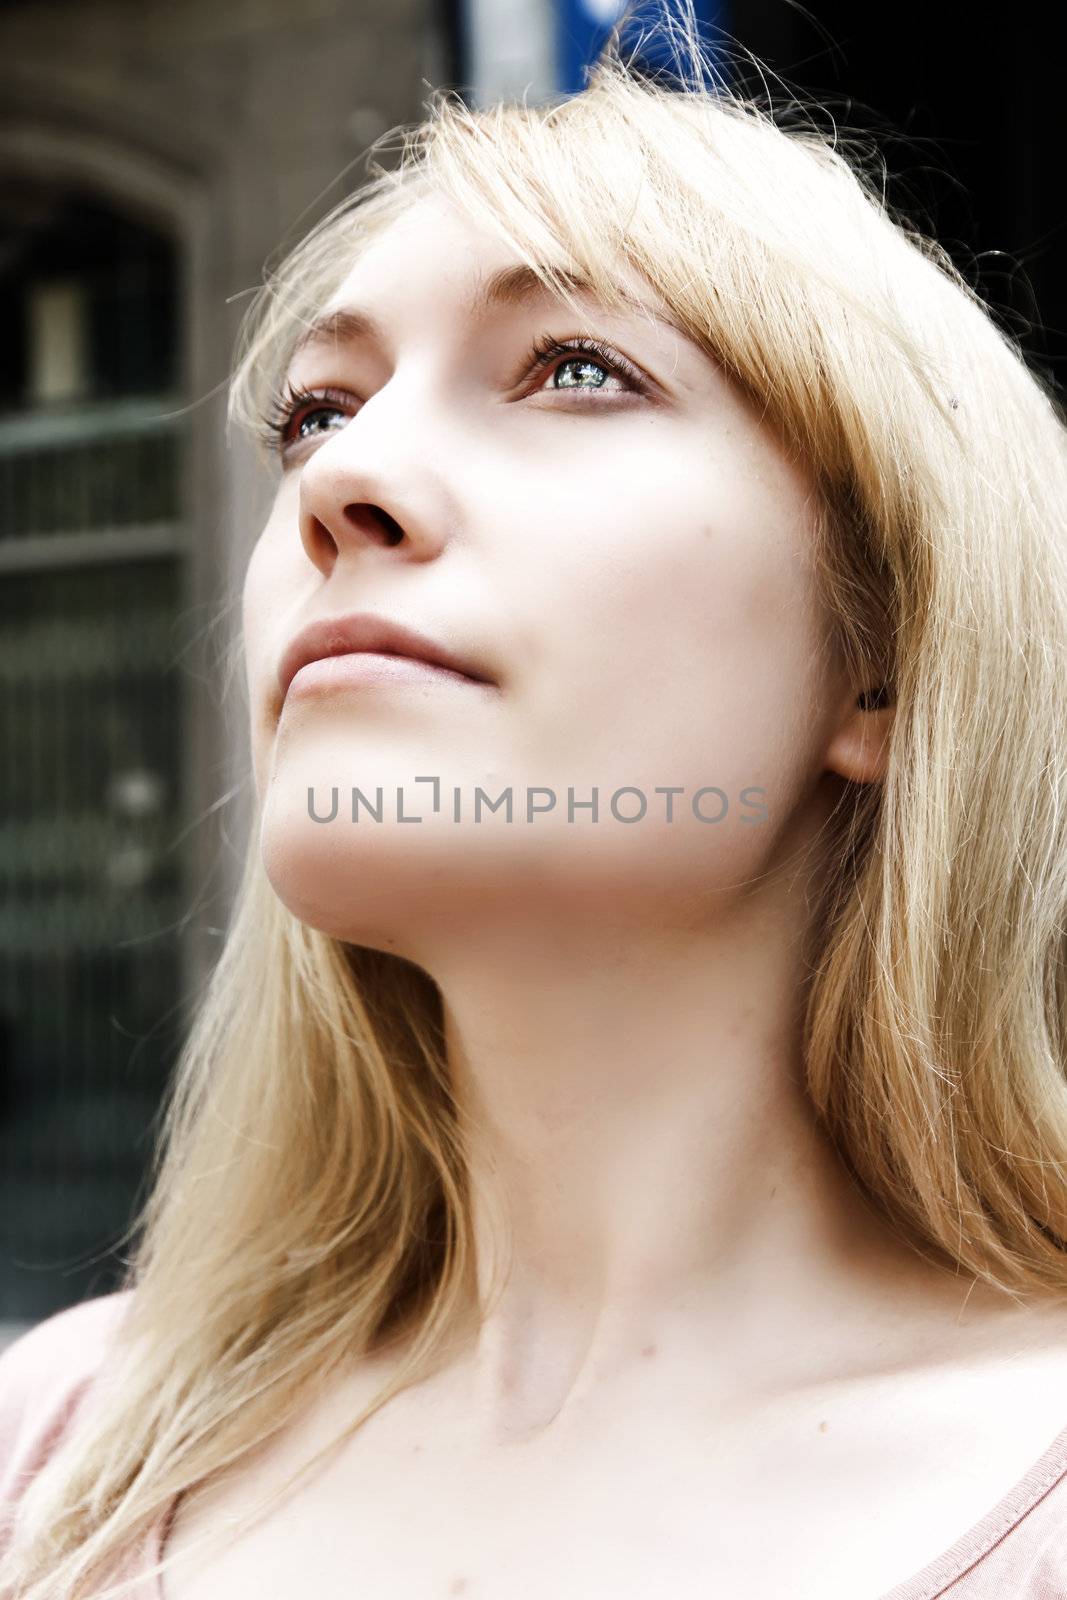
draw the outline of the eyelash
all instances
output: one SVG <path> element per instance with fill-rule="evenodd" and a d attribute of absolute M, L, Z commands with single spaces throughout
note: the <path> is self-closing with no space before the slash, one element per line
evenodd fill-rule
<path fill-rule="evenodd" d="M 295 388 L 288 379 L 282 389 L 273 395 L 268 412 L 260 417 L 256 432 L 268 449 L 282 456 L 297 440 L 291 432 L 303 410 L 312 416 L 316 410 L 341 409 L 350 397 L 338 390 L 328 388 L 317 393 Z M 527 373 L 544 371 L 554 359 L 587 355 L 613 375 L 624 379 L 634 393 L 648 394 L 648 384 L 638 368 L 616 351 L 589 337 L 577 336 L 563 343 L 545 335 L 535 342 L 526 359 Z"/>

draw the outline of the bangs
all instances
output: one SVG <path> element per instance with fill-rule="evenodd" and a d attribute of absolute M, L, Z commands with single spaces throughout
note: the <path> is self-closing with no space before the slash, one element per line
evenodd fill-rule
<path fill-rule="evenodd" d="M 362 248 L 423 197 L 445 198 L 477 228 L 494 237 L 552 294 L 579 314 L 578 294 L 590 295 L 607 310 L 665 318 L 702 349 L 757 407 L 831 495 L 845 496 L 864 417 L 932 400 L 948 431 L 955 429 L 944 362 L 924 333 L 937 324 L 935 302 L 957 290 L 887 217 L 844 159 L 815 133 L 785 133 L 749 102 L 713 93 L 681 95 L 629 77 L 606 60 L 584 93 L 547 108 L 505 104 L 474 112 L 457 99 L 439 95 L 426 121 L 403 133 L 399 164 L 382 170 L 325 218 L 267 279 L 250 311 L 230 393 L 230 418 L 254 426 L 304 330 L 350 272 Z"/>

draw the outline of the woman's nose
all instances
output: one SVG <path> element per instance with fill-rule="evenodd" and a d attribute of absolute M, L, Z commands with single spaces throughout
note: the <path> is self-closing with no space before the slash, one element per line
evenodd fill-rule
<path fill-rule="evenodd" d="M 310 560 L 326 575 L 331 572 L 345 546 L 376 545 L 392 548 L 402 543 L 406 536 L 403 527 L 389 512 L 379 505 L 364 501 L 354 501 L 339 505 L 325 505 L 316 500 L 317 510 L 309 504 L 306 508 L 302 497 L 300 519 L 301 540 Z"/>
<path fill-rule="evenodd" d="M 387 423 L 382 391 L 323 443 L 316 445 L 301 469 L 299 492 L 299 533 L 307 557 L 326 576 L 339 561 L 367 559 L 371 552 L 396 549 L 411 559 L 425 560 L 439 554 L 445 540 L 444 530 L 454 519 L 447 490 L 425 449 L 416 447 L 410 422 L 405 426 L 394 409 Z M 424 427 L 417 436 L 426 439 Z"/>

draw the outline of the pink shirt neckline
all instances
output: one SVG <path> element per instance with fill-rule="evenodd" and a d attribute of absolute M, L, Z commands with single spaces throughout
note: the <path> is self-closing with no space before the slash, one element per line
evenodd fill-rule
<path fill-rule="evenodd" d="M 1066 1425 L 1023 1476 L 966 1532 L 918 1572 L 883 1595 L 878 1600 L 934 1600 L 992 1551 L 1055 1486 L 1067 1472 L 1067 1429 Z"/>
<path fill-rule="evenodd" d="M 913 1575 L 882 1595 L 878 1600 L 935 1600 L 1002 1542 L 1023 1519 L 1067 1473 L 1067 1429 L 1066 1425 L 1023 1476 L 978 1521 L 942 1552 Z M 156 1523 L 149 1536 L 147 1553 L 151 1564 L 162 1560 L 168 1533 L 178 1502 L 177 1497 Z M 162 1576 L 157 1573 L 152 1581 L 152 1589 L 144 1600 L 166 1600 Z"/>

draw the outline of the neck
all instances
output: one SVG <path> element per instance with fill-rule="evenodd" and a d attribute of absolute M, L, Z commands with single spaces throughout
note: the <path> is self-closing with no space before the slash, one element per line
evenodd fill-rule
<path fill-rule="evenodd" d="M 902 1274 L 943 1281 L 879 1222 L 820 1131 L 805 1091 L 801 1041 L 807 965 L 794 908 L 806 898 L 783 882 L 700 928 L 545 917 L 465 928 L 431 969 L 443 994 L 447 1044 L 458 1103 L 469 1130 L 480 1308 L 467 1354 L 475 1412 L 501 1437 L 542 1425 L 593 1382 L 606 1382 L 657 1352 L 698 1361 L 725 1393 L 760 1369 L 770 1384 L 789 1381 L 782 1366 L 827 1359 L 817 1331 L 859 1317 L 876 1340 L 898 1297 Z"/>

